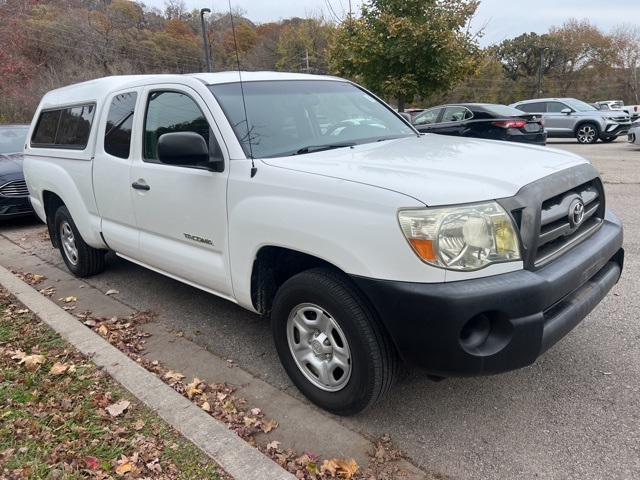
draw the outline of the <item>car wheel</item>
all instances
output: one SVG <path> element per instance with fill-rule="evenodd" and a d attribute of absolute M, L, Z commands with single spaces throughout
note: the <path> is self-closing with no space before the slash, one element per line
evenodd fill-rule
<path fill-rule="evenodd" d="M 598 141 L 598 129 L 596 125 L 591 123 L 586 123 L 581 125 L 580 125 L 576 133 L 576 137 L 579 143 L 586 144 L 592 144 Z"/>
<path fill-rule="evenodd" d="M 607 143 L 612 142 L 618 137 L 612 136 L 606 136 L 608 137 L 603 137 L 602 136 L 601 141 Z"/>
<path fill-rule="evenodd" d="M 55 218 L 55 230 L 59 247 L 64 261 L 71 273 L 79 277 L 87 277 L 101 272 L 104 268 L 104 259 L 105 251 L 99 250 L 87 245 L 79 233 L 66 206 L 62 206 L 56 211 Z"/>
<path fill-rule="evenodd" d="M 325 410 L 340 415 L 352 415 L 371 407 L 391 388 L 397 375 L 397 354 L 377 315 L 366 298 L 346 276 L 337 271 L 326 268 L 318 268 L 303 272 L 287 280 L 277 292 L 272 309 L 272 328 L 275 345 L 283 366 L 296 387 L 311 401 Z"/>

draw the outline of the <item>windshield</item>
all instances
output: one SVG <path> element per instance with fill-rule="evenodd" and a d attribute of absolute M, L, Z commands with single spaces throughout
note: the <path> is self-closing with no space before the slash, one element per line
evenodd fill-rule
<path fill-rule="evenodd" d="M 582 101 L 575 99 L 567 99 L 563 101 L 565 102 L 564 103 L 572 108 L 576 111 L 584 112 L 587 111 L 597 111 L 597 108 L 594 107 Z"/>
<path fill-rule="evenodd" d="M 28 132 L 29 126 L 15 125 L 9 126 L 0 126 L 0 154 L 9 153 L 19 153 L 23 152 L 25 144 L 25 140 Z"/>
<path fill-rule="evenodd" d="M 414 131 L 386 106 L 366 92 L 347 82 L 324 80 L 285 80 L 279 81 L 246 82 L 241 85 L 237 83 L 210 85 L 210 89 L 223 109 L 241 144 L 247 157 L 264 158 L 301 154 L 406 136 L 415 135 Z"/>

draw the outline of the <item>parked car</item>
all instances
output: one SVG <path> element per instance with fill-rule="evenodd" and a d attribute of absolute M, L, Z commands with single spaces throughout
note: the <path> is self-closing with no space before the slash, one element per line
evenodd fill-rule
<path fill-rule="evenodd" d="M 634 122 L 628 133 L 628 142 L 632 144 L 639 145 L 640 145 L 640 120 Z"/>
<path fill-rule="evenodd" d="M 506 105 L 494 104 L 466 103 L 443 105 L 431 108 L 423 112 L 412 120 L 412 124 L 420 132 L 498 140 L 503 140 L 545 145 L 547 136 L 544 126 L 544 121 L 540 115 L 529 114 Z"/>
<path fill-rule="evenodd" d="M 607 109 L 612 110 L 618 110 L 623 111 L 629 115 L 632 122 L 640 118 L 640 105 L 625 105 L 622 100 L 608 100 L 606 101 L 600 101 L 595 103 L 596 109 L 603 110 Z"/>
<path fill-rule="evenodd" d="M 29 194 L 23 172 L 23 151 L 29 125 L 0 125 L 0 219 L 29 215 L 33 213 L 29 199 Z"/>
<path fill-rule="evenodd" d="M 605 142 L 609 142 L 622 135 L 626 135 L 631 125 L 631 121 L 627 113 L 619 111 L 602 112 L 585 102 L 572 98 L 546 98 L 527 100 L 511 104 L 511 106 L 529 113 L 535 113 L 544 117 L 546 130 L 549 138 L 575 137 L 579 143 L 588 144 L 593 144 L 599 139 Z"/>
<path fill-rule="evenodd" d="M 412 119 L 419 115 L 421 113 L 426 109 L 422 108 L 410 108 L 403 111 L 406 113 L 408 113 L 411 118 Z"/>

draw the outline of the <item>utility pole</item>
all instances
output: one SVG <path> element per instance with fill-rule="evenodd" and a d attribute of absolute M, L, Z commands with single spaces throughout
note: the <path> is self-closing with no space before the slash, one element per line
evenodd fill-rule
<path fill-rule="evenodd" d="M 202 8 L 200 11 L 203 38 L 205 54 L 206 64 L 207 68 L 207 72 L 211 72 L 211 67 L 209 55 L 209 47 L 207 39 L 204 17 L 204 13 L 209 13 L 212 11 L 208 8 Z"/>
<path fill-rule="evenodd" d="M 543 56 L 543 52 L 549 48 L 547 47 L 541 47 L 539 50 L 539 55 L 540 59 L 539 64 L 538 78 L 537 93 L 537 97 L 539 100 L 541 93 L 541 86 L 542 70 Z"/>

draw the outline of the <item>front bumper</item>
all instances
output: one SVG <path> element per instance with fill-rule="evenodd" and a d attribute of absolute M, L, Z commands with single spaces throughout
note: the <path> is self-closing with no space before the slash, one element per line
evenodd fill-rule
<path fill-rule="evenodd" d="M 617 123 L 607 123 L 603 133 L 604 133 L 608 136 L 619 136 L 626 135 L 631 127 L 631 122 L 625 123 Z"/>
<path fill-rule="evenodd" d="M 0 220 L 5 219 L 24 216 L 33 215 L 34 213 L 28 197 L 5 197 L 0 195 Z"/>
<path fill-rule="evenodd" d="M 623 266 L 624 252 L 622 248 L 623 232 L 621 222 L 613 213 L 607 212 L 604 224 L 596 234 L 550 264 L 536 271 L 525 270 L 478 279 L 438 284 L 423 284 L 388 281 L 359 277 L 352 277 L 376 309 L 404 360 L 410 364 L 442 377 L 487 375 L 511 370 L 529 365 L 562 338 L 588 315 L 606 295 L 619 279 Z"/>

